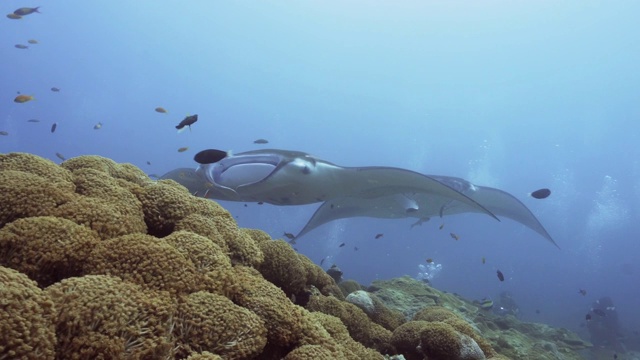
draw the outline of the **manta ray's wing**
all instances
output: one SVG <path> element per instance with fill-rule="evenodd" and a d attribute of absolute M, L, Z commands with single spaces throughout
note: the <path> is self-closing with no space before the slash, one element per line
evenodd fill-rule
<path fill-rule="evenodd" d="M 524 225 L 538 233 L 557 247 L 559 247 L 550 235 L 536 217 L 522 202 L 512 195 L 504 191 L 495 188 L 480 186 L 476 186 L 464 193 L 483 205 L 497 215 L 507 217 Z M 470 212 L 476 212 L 476 210 L 462 203 L 456 202 L 445 207 L 442 211 L 443 215 Z"/>

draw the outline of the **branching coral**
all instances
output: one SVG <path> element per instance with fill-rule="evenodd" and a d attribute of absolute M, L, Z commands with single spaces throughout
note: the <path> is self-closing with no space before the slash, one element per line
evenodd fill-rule
<path fill-rule="evenodd" d="M 46 292 L 54 302 L 58 312 L 56 331 L 58 337 L 56 351 L 64 358 L 90 359 L 103 357 L 120 358 L 165 358 L 171 355 L 174 347 L 171 332 L 173 328 L 173 315 L 176 310 L 176 304 L 164 293 L 144 290 L 138 286 L 115 277 L 97 275 L 66 279 L 47 288 Z"/>
<path fill-rule="evenodd" d="M 25 275 L 11 269 L 0 266 L 0 359 L 32 359 L 36 360 L 45 359 L 54 359 L 54 350 L 56 341 L 55 332 L 55 311 L 53 303 L 47 295 L 37 287 L 36 283 L 31 280 Z"/>
<path fill-rule="evenodd" d="M 82 270 L 82 263 L 99 241 L 97 233 L 83 226 L 62 218 L 50 217 L 31 217 L 17 220 L 0 229 L 0 264 L 13 268 L 24 273 L 44 287 L 68 277 L 79 276 Z"/>
<path fill-rule="evenodd" d="M 249 310 L 236 305 L 228 299 L 219 295 L 202 291 L 188 295 L 179 304 L 175 330 L 178 341 L 178 355 L 184 356 L 192 352 L 208 351 L 222 356 L 226 359 L 250 359 L 261 353 L 266 343 L 266 331 L 263 321 Z"/>

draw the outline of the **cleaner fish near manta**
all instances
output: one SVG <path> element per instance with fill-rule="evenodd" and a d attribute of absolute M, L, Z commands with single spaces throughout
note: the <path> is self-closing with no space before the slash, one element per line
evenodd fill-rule
<path fill-rule="evenodd" d="M 551 237 L 532 213 L 516 198 L 501 190 L 473 185 L 465 180 L 452 177 L 426 175 L 402 168 L 373 166 L 359 167 L 342 167 L 303 152 L 274 149 L 255 150 L 234 154 L 219 150 L 210 149 L 199 152 L 193 159 L 199 164 L 197 169 L 181 168 L 173 170 L 160 178 L 176 180 L 195 194 L 217 200 L 252 202 L 265 202 L 275 205 L 301 205 L 315 203 L 323 203 L 296 237 L 302 236 L 321 225 L 334 220 L 353 217 L 400 218 L 425 218 L 471 212 L 482 213 L 499 221 L 498 215 L 510 218 L 532 229 L 557 246 Z"/>

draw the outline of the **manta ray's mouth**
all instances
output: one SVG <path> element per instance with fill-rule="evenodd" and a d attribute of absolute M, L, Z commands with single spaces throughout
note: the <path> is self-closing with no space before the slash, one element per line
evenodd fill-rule
<path fill-rule="evenodd" d="M 281 157 L 273 155 L 245 155 L 226 158 L 213 165 L 208 174 L 213 182 L 221 186 L 233 189 L 243 186 L 254 184 L 259 182 L 270 176 L 282 161 Z"/>

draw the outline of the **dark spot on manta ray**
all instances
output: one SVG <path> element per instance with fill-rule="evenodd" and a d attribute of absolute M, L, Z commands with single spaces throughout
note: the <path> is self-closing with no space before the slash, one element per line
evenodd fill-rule
<path fill-rule="evenodd" d="M 194 157 L 194 161 L 200 164 L 210 164 L 215 163 L 223 159 L 227 156 L 227 152 L 219 150 L 213 149 L 208 149 L 198 152 Z"/>
<path fill-rule="evenodd" d="M 413 213 L 418 211 L 418 209 L 414 208 L 408 208 L 407 210 L 406 208 L 406 213 Z"/>
<path fill-rule="evenodd" d="M 534 198 L 539 199 L 544 199 L 548 197 L 551 193 L 550 189 L 544 188 L 532 192 L 530 195 Z"/>
<path fill-rule="evenodd" d="M 309 167 L 305 166 L 301 171 L 303 174 L 307 175 L 311 173 L 311 169 L 310 171 Z"/>

